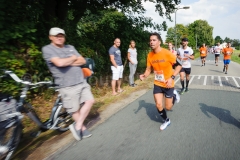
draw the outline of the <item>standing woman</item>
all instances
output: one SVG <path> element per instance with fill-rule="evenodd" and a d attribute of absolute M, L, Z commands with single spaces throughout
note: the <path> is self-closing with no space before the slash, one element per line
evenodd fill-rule
<path fill-rule="evenodd" d="M 172 53 L 176 56 L 177 56 L 177 52 L 175 51 L 172 43 L 170 41 L 168 44 L 169 51 Z"/>
<path fill-rule="evenodd" d="M 134 40 L 131 40 L 130 43 L 128 51 L 129 69 L 130 67 L 129 83 L 129 84 L 131 87 L 135 87 L 137 85 L 134 82 L 134 75 L 136 71 L 138 61 L 137 60 L 137 51 L 135 47 L 135 45 L 136 45 Z"/>

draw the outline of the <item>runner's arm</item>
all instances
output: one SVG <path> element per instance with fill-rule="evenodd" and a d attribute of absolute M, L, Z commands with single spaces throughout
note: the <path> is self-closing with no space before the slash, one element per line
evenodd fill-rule
<path fill-rule="evenodd" d="M 141 81 L 142 80 L 143 80 L 150 75 L 151 71 L 151 67 L 149 66 L 147 66 L 147 67 L 144 74 L 142 74 L 139 76 Z"/>

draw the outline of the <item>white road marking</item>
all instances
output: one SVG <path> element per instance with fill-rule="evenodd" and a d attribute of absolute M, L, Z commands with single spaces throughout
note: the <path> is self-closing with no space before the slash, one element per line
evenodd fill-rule
<path fill-rule="evenodd" d="M 193 80 L 195 76 L 194 74 L 192 77 L 191 75 L 191 78 L 189 82 L 189 86 Z"/>
<path fill-rule="evenodd" d="M 215 80 L 217 84 L 218 82 L 220 87 L 225 86 L 230 86 L 228 87 L 232 86 L 227 84 L 225 85 L 223 85 L 224 80 L 225 82 L 230 80 L 232 80 L 228 78 L 232 78 L 233 79 L 233 83 L 232 81 L 228 82 L 229 83 L 231 82 L 233 86 L 235 84 L 236 87 L 240 88 L 240 84 L 239 83 L 236 79 L 239 79 L 240 81 L 240 77 L 231 76 L 227 76 L 211 75 L 192 75 L 190 76 L 189 85 L 193 83 L 193 85 L 195 81 L 199 81 L 200 79 L 200 83 L 202 82 L 201 77 L 205 77 L 203 78 L 203 82 L 202 85 L 212 85 L 207 83 L 207 78 L 210 77 L 211 77 L 211 81 L 212 79 L 213 81 L 216 76 L 218 78 L 216 79 Z M 176 85 L 179 80 L 180 82 L 180 77 L 178 77 L 175 82 Z M 195 77 L 196 77 L 198 78 L 194 80 Z"/>
<path fill-rule="evenodd" d="M 204 81 L 203 85 L 206 85 L 207 81 L 207 76 L 205 75 Z"/>
<path fill-rule="evenodd" d="M 222 83 L 220 76 L 218 76 L 219 84 L 221 87 L 223 86 Z"/>
<path fill-rule="evenodd" d="M 235 77 L 232 77 L 232 78 L 235 83 L 238 88 L 239 86 L 239 85 L 236 80 Z"/>

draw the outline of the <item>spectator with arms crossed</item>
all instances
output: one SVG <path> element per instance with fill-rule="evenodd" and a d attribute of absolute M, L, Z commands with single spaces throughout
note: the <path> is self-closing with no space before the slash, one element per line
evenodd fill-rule
<path fill-rule="evenodd" d="M 94 102 L 94 98 L 91 92 L 91 88 L 89 84 L 85 81 L 82 70 L 80 66 L 85 64 L 86 60 L 82 57 L 74 47 L 70 45 L 65 45 L 65 30 L 55 27 L 50 29 L 49 34 L 49 38 L 52 42 L 50 44 L 45 46 L 42 48 L 43 58 L 45 59 L 46 63 L 54 78 L 55 83 L 60 87 L 59 91 L 62 97 L 63 105 L 65 109 L 66 107 L 67 112 L 72 113 L 72 117 L 76 123 L 70 124 L 69 128 L 73 135 L 75 139 L 79 141 L 83 138 L 91 137 L 89 136 L 93 135 L 88 131 L 86 127 L 83 123 L 89 113 L 92 106 Z"/>

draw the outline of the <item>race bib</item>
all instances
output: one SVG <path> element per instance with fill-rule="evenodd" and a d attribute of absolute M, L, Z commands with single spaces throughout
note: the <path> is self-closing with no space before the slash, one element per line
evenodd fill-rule
<path fill-rule="evenodd" d="M 162 82 L 165 82 L 165 80 L 164 76 L 163 71 L 154 71 L 155 75 L 155 80 Z"/>
<path fill-rule="evenodd" d="M 227 51 L 227 54 L 230 55 L 230 51 Z"/>
<path fill-rule="evenodd" d="M 182 64 L 183 66 L 187 66 L 189 61 L 188 62 L 188 58 L 183 58 L 182 60 Z"/>
<path fill-rule="evenodd" d="M 206 52 L 204 51 L 200 52 L 203 54 Z"/>

